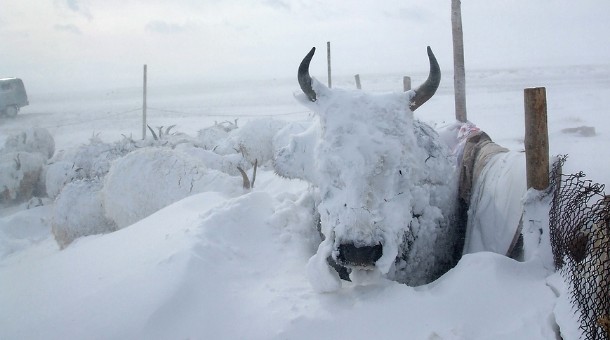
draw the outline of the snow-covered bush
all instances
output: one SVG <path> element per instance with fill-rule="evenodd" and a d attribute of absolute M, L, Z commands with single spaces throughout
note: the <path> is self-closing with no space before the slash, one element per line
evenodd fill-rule
<path fill-rule="evenodd" d="M 77 238 L 84 236 L 111 232 L 116 230 L 116 224 L 112 221 L 105 217 L 101 191 L 102 189 L 102 182 L 97 179 L 95 180 L 80 180 L 72 182 L 66 185 L 57 198 L 54 209 L 52 223 L 52 232 L 57 242 L 62 249 L 64 248 Z"/>
<path fill-rule="evenodd" d="M 42 241 L 48 238 L 50 234 L 49 222 L 47 218 L 41 216 L 49 216 L 52 208 L 51 205 L 44 205 L 33 207 L 23 210 L 21 210 L 14 214 L 0 217 L 0 260 L 7 255 L 18 251 L 28 247 L 35 243 Z"/>
<path fill-rule="evenodd" d="M 9 135 L 5 141 L 4 147 L 0 151 L 0 153 L 24 152 L 37 153 L 42 155 L 45 160 L 51 158 L 55 151 L 55 143 L 53 138 L 47 129 L 41 128 L 27 128 L 25 130 Z"/>
<path fill-rule="evenodd" d="M 242 183 L 240 177 L 233 177 L 215 170 L 207 169 L 202 160 L 190 156 L 183 152 L 166 148 L 144 148 L 131 153 L 126 156 L 115 161 L 112 166 L 105 180 L 103 199 L 107 217 L 115 221 L 120 228 L 127 226 L 145 217 L 170 204 L 193 194 L 208 191 L 217 191 L 233 194 L 241 192 Z"/>
<path fill-rule="evenodd" d="M 6 203 L 24 201 L 32 197 L 38 187 L 39 178 L 43 168 L 44 162 L 43 156 L 39 153 L 19 152 L 8 153 L 0 154 L 0 203 Z"/>

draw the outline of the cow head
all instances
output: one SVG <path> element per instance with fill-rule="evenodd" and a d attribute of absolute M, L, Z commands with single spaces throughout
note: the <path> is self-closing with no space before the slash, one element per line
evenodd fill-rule
<path fill-rule="evenodd" d="M 426 247 L 437 246 L 438 230 L 446 227 L 446 199 L 453 194 L 449 179 L 453 173 L 453 167 L 435 132 L 425 124 L 413 119 L 413 111 L 430 99 L 438 87 L 440 80 L 440 68 L 429 46 L 430 73 L 427 80 L 416 90 L 403 93 L 371 94 L 354 90 L 329 89 L 309 75 L 309 67 L 315 48 L 308 53 L 299 66 L 298 80 L 304 94 L 298 98 L 317 114 L 317 120 L 307 131 L 291 137 L 290 144 L 276 152 L 275 169 L 282 176 L 307 180 L 317 189 L 319 200 L 317 207 L 322 232 L 328 253 L 337 264 L 352 270 L 375 269 L 387 275 L 392 268 L 400 270 L 409 259 L 417 262 L 417 266 L 407 270 L 416 271 L 426 263 L 437 260 L 426 257 Z M 429 243 L 415 244 L 425 238 Z"/>

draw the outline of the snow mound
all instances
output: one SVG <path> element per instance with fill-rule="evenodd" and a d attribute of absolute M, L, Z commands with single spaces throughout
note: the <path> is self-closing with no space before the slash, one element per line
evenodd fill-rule
<path fill-rule="evenodd" d="M 8 255 L 27 248 L 48 238 L 50 234 L 49 220 L 40 216 L 49 216 L 52 205 L 48 205 L 20 211 L 10 216 L 6 217 L 0 218 L 0 259 Z"/>

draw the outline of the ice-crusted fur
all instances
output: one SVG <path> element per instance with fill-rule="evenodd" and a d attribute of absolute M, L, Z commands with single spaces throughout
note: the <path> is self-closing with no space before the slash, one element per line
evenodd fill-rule
<path fill-rule="evenodd" d="M 105 217 L 102 198 L 102 182 L 98 179 L 85 179 L 68 183 L 57 198 L 52 219 L 52 232 L 57 243 L 62 249 L 68 246 L 71 242 L 80 237 L 117 231 L 116 223 Z"/>
<path fill-rule="evenodd" d="M 19 152 L 0 153 L 0 204 L 26 201 L 31 198 L 39 184 L 39 178 L 44 166 L 44 159 L 42 155 L 38 153 L 34 153 L 18 151 Z"/>
<path fill-rule="evenodd" d="M 317 96 L 317 102 L 310 102 L 303 96 L 299 99 L 317 114 L 317 121 L 305 132 L 292 136 L 288 144 L 277 152 L 274 165 L 279 175 L 307 180 L 319 191 L 318 211 L 321 219 L 321 231 L 327 243 L 332 242 L 331 255 L 336 261 L 338 245 L 351 241 L 357 246 L 383 244 L 383 255 L 375 265 L 384 276 L 412 285 L 420 285 L 434 280 L 457 262 L 455 246 L 460 235 L 456 223 L 457 190 L 454 161 L 446 147 L 432 128 L 414 119 L 408 107 L 413 92 L 399 93 L 369 94 L 365 92 L 326 88 L 314 79 L 313 86 Z"/>
<path fill-rule="evenodd" d="M 48 130 L 44 128 L 34 127 L 29 127 L 22 130 L 14 132 L 5 139 L 4 147 L 0 147 L 0 153 L 22 152 L 39 153 L 45 160 L 51 158 L 55 151 L 55 143 L 53 138 Z"/>
<path fill-rule="evenodd" d="M 215 191 L 224 193 L 228 195 L 237 195 L 242 192 L 241 178 L 228 175 L 219 171 L 207 168 L 203 161 L 178 150 L 157 147 L 139 149 L 113 162 L 110 170 L 104 180 L 103 199 L 106 216 L 117 224 L 118 228 L 126 227 L 170 204 L 193 194 L 208 191 Z"/>

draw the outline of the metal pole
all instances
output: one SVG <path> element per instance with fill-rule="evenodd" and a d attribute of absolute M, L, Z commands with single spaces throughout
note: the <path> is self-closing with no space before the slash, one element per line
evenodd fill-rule
<path fill-rule="evenodd" d="M 142 140 L 146 139 L 147 123 L 147 66 L 148 65 L 144 64 L 143 69 L 143 104 L 142 111 L 143 115 L 142 136 Z"/>

